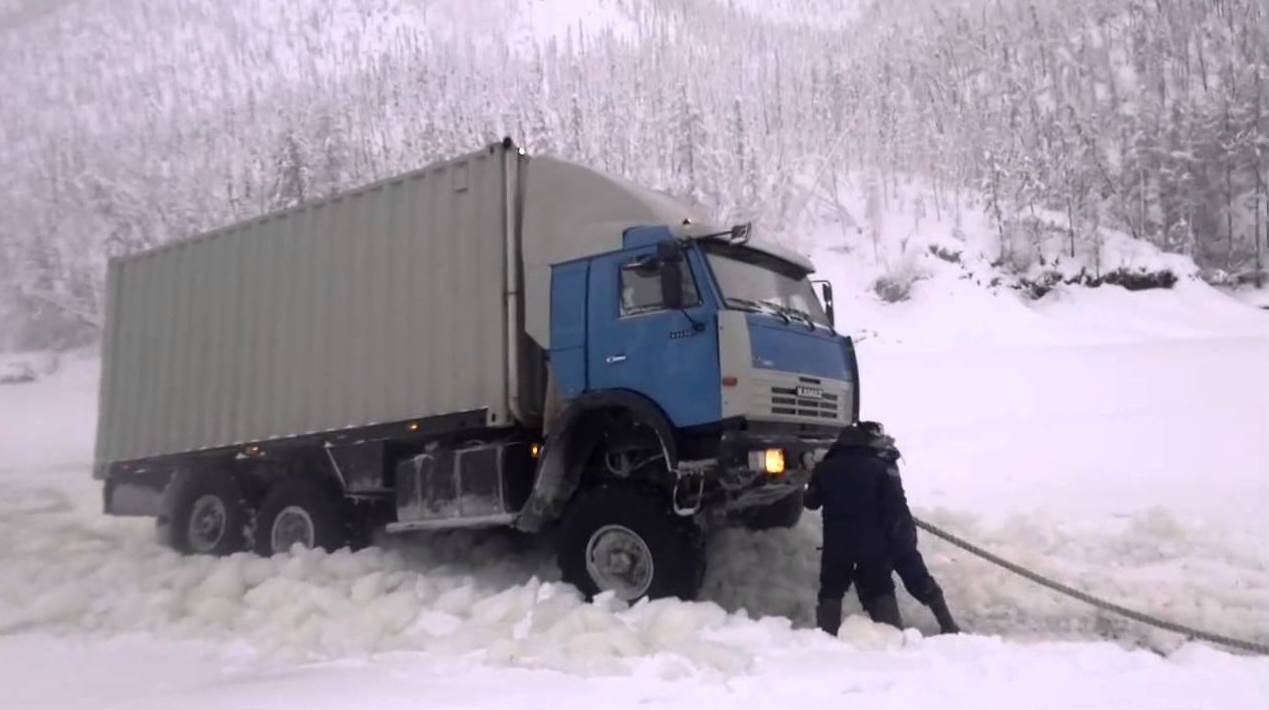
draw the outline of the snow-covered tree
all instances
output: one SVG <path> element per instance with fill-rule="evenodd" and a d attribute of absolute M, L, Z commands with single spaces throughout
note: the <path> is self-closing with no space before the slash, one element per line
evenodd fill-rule
<path fill-rule="evenodd" d="M 838 199 L 847 191 L 884 214 L 895 200 L 921 200 L 938 216 L 985 197 L 1001 232 L 1032 210 L 1066 215 L 1069 254 L 1095 249 L 1103 227 L 1120 229 L 1224 271 L 1256 271 L 1269 247 L 1268 166 L 1269 14 L 1262 0 L 1052 0 L 969 0 L 957 3 L 874 3 L 838 22 L 827 0 L 787 0 L 781 22 L 727 4 L 655 0 L 618 4 L 638 33 L 588 25 L 523 37 L 474 30 L 423 5 L 385 0 L 333 0 L 319 6 L 263 0 L 119 0 L 76 5 L 0 33 L 0 152 L 6 168 L 0 178 L 0 284 L 27 284 L 31 274 L 54 280 L 64 308 L 96 316 L 104 259 L 416 167 L 510 133 L 529 150 L 582 160 L 639 182 L 714 204 L 728 218 L 753 219 L 774 236 L 797 235 L 805 219 L 836 219 L 848 236 L 860 227 Z M 0 289 L 0 310 L 35 313 L 11 285 Z M 504 11 L 514 13 L 528 0 L 506 0 Z"/>

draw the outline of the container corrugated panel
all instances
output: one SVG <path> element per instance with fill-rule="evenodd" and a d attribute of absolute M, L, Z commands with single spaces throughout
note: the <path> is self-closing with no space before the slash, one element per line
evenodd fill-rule
<path fill-rule="evenodd" d="M 97 452 L 98 464 L 486 408 L 495 425 L 507 422 L 507 332 L 505 300 L 507 173 L 502 147 L 495 147 L 347 194 L 116 261 L 110 266 Z"/>

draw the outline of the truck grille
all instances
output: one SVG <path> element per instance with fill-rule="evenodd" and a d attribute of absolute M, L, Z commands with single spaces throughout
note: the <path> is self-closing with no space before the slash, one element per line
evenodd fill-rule
<path fill-rule="evenodd" d="M 818 384 L 811 385 L 771 386 L 771 410 L 773 414 L 831 420 L 836 420 L 840 414 L 840 394 L 823 390 Z"/>

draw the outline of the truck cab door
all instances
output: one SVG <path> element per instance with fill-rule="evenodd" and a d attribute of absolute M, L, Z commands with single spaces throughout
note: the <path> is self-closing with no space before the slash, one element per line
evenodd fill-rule
<path fill-rule="evenodd" d="M 662 299 L 661 271 L 653 245 L 599 257 L 591 262 L 589 286 L 587 367 L 589 390 L 622 389 L 644 394 L 661 407 L 675 426 L 689 426 L 717 421 L 721 415 L 721 397 L 715 310 L 709 303 L 702 261 L 694 250 L 685 251 L 679 264 L 682 277 L 683 309 L 667 310 Z"/>

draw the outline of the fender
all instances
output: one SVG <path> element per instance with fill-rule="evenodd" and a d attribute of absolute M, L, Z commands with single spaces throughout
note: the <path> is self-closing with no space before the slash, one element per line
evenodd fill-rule
<path fill-rule="evenodd" d="M 586 393 L 572 400 L 556 418 L 551 427 L 551 433 L 543 447 L 533 488 L 515 523 L 516 528 L 525 532 L 538 532 L 549 522 L 559 518 L 581 479 L 581 465 L 590 450 L 588 446 L 598 433 L 594 418 L 586 416 L 602 410 L 626 412 L 651 429 L 658 439 L 668 466 L 673 470 L 678 461 L 674 431 L 663 411 L 652 401 L 643 395 L 627 390 L 610 390 Z"/>

